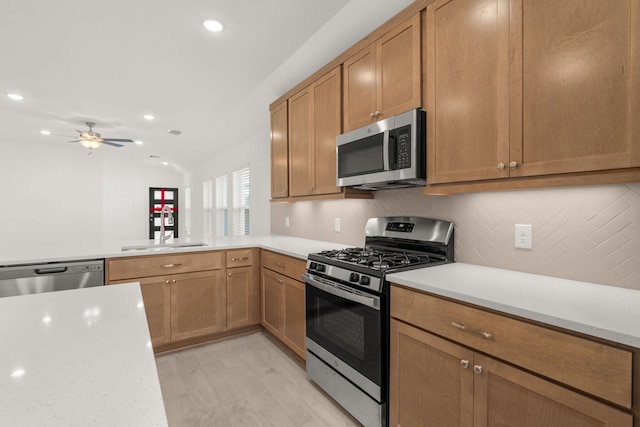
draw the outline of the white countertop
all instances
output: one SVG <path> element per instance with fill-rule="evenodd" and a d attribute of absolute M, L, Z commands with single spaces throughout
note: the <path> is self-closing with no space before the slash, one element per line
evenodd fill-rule
<path fill-rule="evenodd" d="M 154 250 L 121 251 L 123 246 L 135 246 L 153 244 L 154 240 L 139 240 L 112 242 L 89 242 L 80 246 L 69 246 L 60 241 L 52 242 L 44 240 L 35 245 L 0 245 L 0 266 L 43 263 L 48 262 L 108 258 L 166 253 L 190 252 L 211 250 L 256 247 L 277 251 L 281 253 L 306 260 L 308 254 L 324 250 L 345 248 L 349 246 L 334 243 L 279 235 L 252 235 L 250 236 L 241 236 L 205 238 L 186 238 L 172 239 L 171 243 L 182 243 L 203 242 L 208 246 Z"/>
<path fill-rule="evenodd" d="M 389 281 L 419 290 L 447 297 L 578 332 L 640 349 L 640 291 L 562 279 L 539 275 L 460 263 L 454 263 L 387 275 Z"/>
<path fill-rule="evenodd" d="M 49 427 L 94 426 L 167 426 L 167 422 L 139 284 L 131 283 L 115 286 L 97 287 L 4 298 L 0 299 L 0 426 L 45 426 Z"/>

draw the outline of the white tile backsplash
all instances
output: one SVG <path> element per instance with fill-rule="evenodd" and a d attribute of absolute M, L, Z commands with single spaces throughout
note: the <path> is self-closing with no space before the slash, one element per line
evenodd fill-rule
<path fill-rule="evenodd" d="M 414 215 L 449 220 L 455 222 L 455 259 L 461 262 L 635 289 L 640 289 L 640 184 L 630 184 L 462 194 L 451 196 L 424 196 L 420 188 L 376 192 L 374 200 L 330 200 L 271 204 L 271 233 L 289 235 L 352 245 L 362 245 L 364 241 L 364 227 L 367 219 L 375 216 Z M 516 223 L 533 225 L 533 248 L 529 250 L 514 249 L 514 227 Z M 334 232 L 335 217 L 341 218 L 341 233 Z M 285 216 L 291 217 L 291 227 L 284 227 Z"/>

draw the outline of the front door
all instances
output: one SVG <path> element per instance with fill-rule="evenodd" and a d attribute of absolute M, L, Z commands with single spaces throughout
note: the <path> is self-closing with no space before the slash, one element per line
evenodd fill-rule
<path fill-rule="evenodd" d="M 148 219 L 149 227 L 149 239 L 159 239 L 161 226 L 160 211 L 165 206 L 169 207 L 173 216 L 173 221 L 170 223 L 165 215 L 165 234 L 173 232 L 172 236 L 178 239 L 178 223 L 178 188 L 172 188 L 150 187 L 149 190 L 149 215 Z"/>

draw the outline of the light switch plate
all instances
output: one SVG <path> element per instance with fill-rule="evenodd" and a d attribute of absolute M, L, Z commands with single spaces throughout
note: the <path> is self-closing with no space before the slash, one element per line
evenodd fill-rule
<path fill-rule="evenodd" d="M 341 219 L 339 218 L 335 218 L 334 221 L 334 228 L 335 232 L 340 232 L 341 230 Z"/>

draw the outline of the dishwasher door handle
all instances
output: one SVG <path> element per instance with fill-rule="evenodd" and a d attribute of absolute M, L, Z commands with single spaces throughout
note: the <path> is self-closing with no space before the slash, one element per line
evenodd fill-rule
<path fill-rule="evenodd" d="M 55 267 L 51 268 L 43 268 L 35 269 L 34 272 L 35 274 L 39 275 L 58 274 L 67 272 L 68 268 L 66 267 Z"/>

